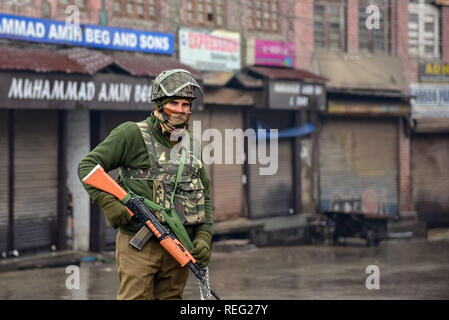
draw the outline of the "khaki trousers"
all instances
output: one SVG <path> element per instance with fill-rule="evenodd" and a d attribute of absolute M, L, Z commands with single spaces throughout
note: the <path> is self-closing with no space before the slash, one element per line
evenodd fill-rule
<path fill-rule="evenodd" d="M 181 268 L 178 262 L 160 245 L 158 240 L 153 235 L 140 252 L 129 244 L 132 236 L 118 232 L 116 240 L 116 258 L 120 283 L 120 288 L 117 294 L 117 299 L 121 300 L 140 299 L 152 300 L 179 299 L 183 299 L 183 293 L 188 277 L 188 267 Z"/>

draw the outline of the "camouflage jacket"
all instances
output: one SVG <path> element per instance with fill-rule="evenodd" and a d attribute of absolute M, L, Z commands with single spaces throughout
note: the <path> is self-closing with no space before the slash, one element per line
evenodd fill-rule
<path fill-rule="evenodd" d="M 120 167 L 126 168 L 145 169 L 150 167 L 150 160 L 145 142 L 142 137 L 141 131 L 135 122 L 125 122 L 113 130 L 107 138 L 81 160 L 79 167 L 79 174 L 81 179 L 87 175 L 97 164 L 100 164 L 107 172 Z M 210 182 L 205 167 L 202 165 L 198 172 L 199 178 L 204 188 L 204 204 L 205 220 L 202 224 L 186 225 L 186 229 L 191 238 L 198 230 L 203 230 L 212 234 L 212 204 L 210 194 Z M 153 182 L 150 180 L 132 179 L 127 179 L 126 184 L 134 193 L 156 202 L 156 192 L 153 193 Z M 158 120 L 153 115 L 146 119 L 146 120 L 153 136 L 161 145 L 167 148 L 171 147 L 170 141 L 162 134 Z M 102 191 L 82 183 L 93 200 L 95 200 Z M 129 224 L 119 228 L 122 233 L 133 235 L 137 230 L 133 225 Z M 123 182 L 118 182 L 124 187 Z M 127 175 L 125 170 L 123 175 Z"/>

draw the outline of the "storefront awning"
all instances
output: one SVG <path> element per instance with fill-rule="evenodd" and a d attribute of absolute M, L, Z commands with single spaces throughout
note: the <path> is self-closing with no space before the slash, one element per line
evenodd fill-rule
<path fill-rule="evenodd" d="M 410 105 L 402 102 L 398 102 L 394 100 L 382 102 L 362 101 L 355 101 L 339 100 L 329 99 L 327 113 L 335 115 L 343 115 L 366 116 L 383 116 L 381 117 L 390 116 L 409 116 L 411 111 Z"/>
<path fill-rule="evenodd" d="M 304 108 L 308 108 L 315 107 L 320 110 L 324 108 L 325 92 L 325 83 L 328 79 L 304 70 L 281 67 L 272 67 L 250 66 L 244 68 L 241 73 L 232 79 L 228 84 L 228 86 L 250 90 L 256 90 L 261 91 L 262 98 L 256 101 L 255 108 L 268 109 L 297 110 Z"/>
<path fill-rule="evenodd" d="M 321 76 L 302 69 L 283 68 L 275 67 L 268 67 L 255 66 L 247 68 L 249 74 L 257 74 L 262 76 L 271 80 L 302 80 L 308 82 L 308 81 L 315 82 L 325 82 L 328 80 Z"/>
<path fill-rule="evenodd" d="M 203 72 L 202 77 L 203 75 L 203 81 L 206 86 L 217 87 L 221 87 L 225 86 L 234 75 L 234 73 L 230 72 Z"/>
<path fill-rule="evenodd" d="M 201 81 L 202 77 L 202 74 L 191 67 L 180 62 L 172 58 L 161 57 L 151 56 L 142 56 L 126 55 L 120 54 L 122 55 L 114 55 L 113 60 L 116 64 L 128 72 L 132 75 L 137 76 L 145 76 L 154 77 L 164 70 L 178 68 L 185 69 L 192 73 L 194 77 Z"/>
<path fill-rule="evenodd" d="M 413 122 L 413 129 L 415 132 L 422 133 L 449 133 L 449 119 L 445 118 L 424 118 L 422 119 L 414 119 Z"/>
<path fill-rule="evenodd" d="M 232 87 L 236 87 L 240 88 L 249 89 L 263 90 L 264 86 L 264 84 L 263 80 L 247 75 L 248 74 L 246 74 L 240 73 L 236 75 L 228 82 L 228 86 Z"/>
<path fill-rule="evenodd" d="M 354 54 L 330 51 L 316 50 L 316 62 L 320 75 L 328 78 L 327 87 L 328 92 L 359 93 L 364 93 L 381 95 L 382 92 L 387 96 L 396 95 L 400 95 L 407 91 L 405 87 L 402 64 L 400 57 L 380 53 L 370 54 L 354 53 Z"/>
<path fill-rule="evenodd" d="M 38 48 L 26 48 L 14 46 L 8 46 L 2 45 L 0 48 L 0 70 L 9 70 L 32 71 L 41 73 L 60 72 L 70 74 L 74 73 L 85 74 L 90 74 L 89 70 L 82 64 L 78 61 L 70 56 L 65 50 L 61 51 Z"/>
<path fill-rule="evenodd" d="M 206 88 L 204 92 L 204 104 L 207 105 L 237 106 L 254 106 L 256 100 L 259 96 L 260 93 L 252 91 L 248 91 L 232 89 L 228 88 Z"/>
<path fill-rule="evenodd" d="M 0 45 L 0 108 L 9 109 L 81 109 L 104 110 L 148 110 L 151 105 L 149 98 L 151 91 L 151 79 L 164 69 L 181 68 L 189 70 L 201 82 L 201 73 L 171 58 L 152 56 L 144 56 L 138 53 L 132 53 L 118 55 L 112 54 L 106 54 L 98 50 L 91 50 L 86 48 L 52 49 L 45 47 L 29 46 L 25 47 Z"/>
<path fill-rule="evenodd" d="M 66 49 L 54 49 L 35 47 L 28 47 L 24 48 L 16 46 L 8 46 L 2 45 L 0 48 L 0 70 L 13 70 L 30 71 L 42 73 L 58 72 L 62 73 L 71 74 L 75 73 L 92 75 L 103 69 L 110 67 L 114 67 L 120 69 L 120 73 L 129 74 L 133 76 L 154 77 L 165 69 L 180 68 L 190 71 L 198 80 L 202 80 L 202 74 L 194 69 L 172 58 L 153 56 L 143 56 L 142 54 L 126 53 L 108 55 L 98 50 L 77 47 Z"/>

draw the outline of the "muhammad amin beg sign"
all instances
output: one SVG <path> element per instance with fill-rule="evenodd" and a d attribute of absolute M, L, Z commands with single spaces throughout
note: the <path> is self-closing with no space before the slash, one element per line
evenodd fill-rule
<path fill-rule="evenodd" d="M 64 44 L 114 50 L 138 51 L 140 52 L 170 55 L 174 54 L 174 36 L 170 34 L 155 32 L 93 25 L 81 24 L 78 26 L 68 24 L 64 21 L 57 21 L 5 14 L 0 14 L 0 38 L 4 38 L 37 42 Z"/>
<path fill-rule="evenodd" d="M 148 110 L 149 106 L 148 97 L 151 93 L 151 86 L 145 78 L 137 78 L 126 75 L 104 74 L 97 74 L 93 76 L 57 74 L 38 74 L 23 72 L 6 73 L 2 72 L 0 76 L 0 92 L 1 108 L 33 108 L 37 109 L 42 108 L 74 109 L 78 108 L 101 109 L 117 109 Z"/>

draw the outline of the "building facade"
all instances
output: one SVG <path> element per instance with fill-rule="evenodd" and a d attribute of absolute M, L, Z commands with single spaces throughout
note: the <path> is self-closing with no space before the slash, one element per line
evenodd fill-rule
<path fill-rule="evenodd" d="M 375 1 L 349 0 L 345 1 L 314 1 L 314 32 L 313 37 L 314 51 L 312 70 L 330 79 L 328 83 L 328 108 L 322 119 L 320 147 L 320 211 L 332 209 L 396 214 L 400 219 L 414 213 L 429 226 L 447 225 L 448 209 L 446 192 L 448 188 L 446 176 L 447 170 L 447 127 L 446 102 L 447 80 L 446 76 L 448 45 L 448 7 L 443 1 Z M 310 41 L 310 34 L 302 42 Z"/>
<path fill-rule="evenodd" d="M 270 70 L 280 67 L 287 71 L 287 76 L 276 80 L 302 86 L 303 74 L 293 76 L 296 65 L 304 68 L 303 59 L 298 59 L 295 35 L 298 25 L 293 13 L 296 7 L 296 1 L 264 1 L 138 0 L 134 1 L 74 0 L 24 0 L 3 2 L 1 6 L 1 27 L 3 95 L 2 116 L 2 155 L 0 167 L 9 179 L 2 180 L 2 210 L 0 216 L 0 228 L 5 231 L 0 246 L 4 256 L 28 251 L 69 248 L 98 251 L 113 246 L 116 232 L 109 227 L 100 209 L 92 205 L 77 176 L 77 165 L 84 155 L 104 139 L 115 126 L 128 120 L 137 121 L 147 116 L 150 108 L 146 99 L 152 78 L 165 68 L 181 67 L 191 70 L 205 85 L 205 100 L 197 103 L 192 120 L 201 120 L 201 130 L 214 129 L 224 137 L 227 129 L 257 129 L 258 113 L 250 112 L 261 96 L 267 96 L 272 81 L 269 76 Z M 247 156 L 248 148 L 234 151 L 234 163 L 212 163 L 207 166 L 213 187 L 214 219 L 218 221 L 239 217 L 249 217 L 248 193 L 258 194 L 249 168 L 239 160 Z M 285 159 L 280 168 L 279 179 L 267 179 L 262 182 L 276 189 L 287 182 L 285 212 L 267 212 L 260 216 L 301 213 L 301 190 L 294 186 L 301 185 L 311 193 L 310 189 L 301 184 L 299 133 L 295 132 L 281 143 Z M 272 111 L 281 124 L 266 122 L 266 126 L 285 129 L 302 123 L 301 116 L 288 105 L 284 111 Z M 308 108 L 310 99 L 305 95 L 314 95 L 313 90 L 304 95 L 300 92 L 287 96 Z M 263 65 L 268 73 L 247 73 L 244 66 Z M 24 194 L 32 194 L 39 205 L 27 210 Z M 21 224 L 31 217 L 39 227 L 30 232 L 29 225 Z M 82 34 L 68 27 L 80 22 Z M 320 96 L 324 91 L 321 79 L 318 91 Z M 291 116 L 297 119 L 285 125 Z M 257 205 L 252 217 L 258 217 Z M 28 123 L 35 119 L 35 128 Z M 249 188 L 249 181 L 253 181 L 253 187 Z"/>
<path fill-rule="evenodd" d="M 204 145 L 232 131 L 222 150 L 232 150 L 233 161 L 226 164 L 224 152 L 221 160 L 206 165 L 212 184 L 215 222 L 241 217 L 255 219 L 336 210 L 355 210 L 400 216 L 416 211 L 420 219 L 431 225 L 443 225 L 448 218 L 447 185 L 448 116 L 449 8 L 442 2 L 429 3 L 419 0 L 345 0 L 253 0 L 235 1 L 213 0 L 5 0 L 0 6 L 0 69 L 2 102 L 0 106 L 0 171 L 6 179 L 0 181 L 0 250 L 5 257 L 17 251 L 69 248 L 98 251 L 113 246 L 116 232 L 107 223 L 101 210 L 92 205 L 77 176 L 77 165 L 83 156 L 105 138 L 114 127 L 125 121 L 137 121 L 147 116 L 152 106 L 146 100 L 153 77 L 165 68 L 182 67 L 191 70 L 205 87 L 205 98 L 195 105 L 192 120 L 200 120 L 200 133 L 213 129 L 201 137 Z M 257 174 L 268 164 L 247 162 L 254 146 L 246 142 L 243 149 L 237 148 L 231 135 L 246 129 L 278 129 L 278 171 L 270 177 Z M 82 37 L 64 28 L 78 22 L 82 25 Z M 29 218 L 38 229 L 29 230 Z M 28 206 L 29 194 L 35 206 Z"/>

